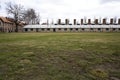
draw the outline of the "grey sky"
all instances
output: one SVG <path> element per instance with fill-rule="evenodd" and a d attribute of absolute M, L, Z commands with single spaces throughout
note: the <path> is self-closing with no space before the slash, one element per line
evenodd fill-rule
<path fill-rule="evenodd" d="M 12 2 L 23 5 L 26 8 L 33 8 L 37 11 L 36 12 L 40 13 L 41 18 L 44 19 L 54 19 L 63 18 L 61 19 L 67 18 L 71 19 L 75 18 L 79 19 L 84 17 L 85 15 L 88 18 L 99 18 L 101 15 L 102 19 L 104 17 L 116 17 L 114 16 L 120 17 L 120 8 L 119 10 L 120 4 L 120 0 L 0 0 L 1 3 L 2 1 L 2 9 L 0 11 L 0 15 L 7 16 L 5 9 L 5 7 L 4 3 L 7 2 L 11 1 Z"/>
<path fill-rule="evenodd" d="M 105 3 L 117 2 L 120 2 L 120 0 L 101 0 L 100 2 L 104 4 Z"/>

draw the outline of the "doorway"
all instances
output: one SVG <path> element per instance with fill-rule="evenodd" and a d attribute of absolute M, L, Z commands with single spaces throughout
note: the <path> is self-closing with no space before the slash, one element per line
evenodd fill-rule
<path fill-rule="evenodd" d="M 36 28 L 36 32 L 38 32 L 38 28 Z"/>
<path fill-rule="evenodd" d="M 53 32 L 56 32 L 56 30 L 57 29 L 53 28 Z"/>

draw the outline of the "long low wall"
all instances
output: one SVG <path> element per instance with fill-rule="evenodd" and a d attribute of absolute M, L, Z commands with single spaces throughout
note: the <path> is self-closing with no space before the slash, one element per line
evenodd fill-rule
<path fill-rule="evenodd" d="M 23 28 L 24 30 L 24 32 L 120 32 L 120 25 L 28 25 Z"/>

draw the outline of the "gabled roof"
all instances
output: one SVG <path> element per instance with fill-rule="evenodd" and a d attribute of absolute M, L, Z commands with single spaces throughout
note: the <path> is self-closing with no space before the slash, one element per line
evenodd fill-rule
<path fill-rule="evenodd" d="M 0 15 L 0 20 L 1 20 L 6 23 L 13 23 L 6 18 L 7 17 L 1 17 Z"/>

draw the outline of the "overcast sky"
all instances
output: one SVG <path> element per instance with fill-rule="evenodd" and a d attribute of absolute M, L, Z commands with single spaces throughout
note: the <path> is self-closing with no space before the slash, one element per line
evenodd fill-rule
<path fill-rule="evenodd" d="M 0 16 L 8 16 L 5 10 L 5 4 L 3 3 L 7 2 L 11 2 L 10 1 L 15 3 L 23 5 L 26 8 L 34 8 L 38 14 L 39 12 L 42 19 L 57 19 L 59 18 L 64 19 L 66 18 L 71 19 L 75 18 L 77 19 L 84 18 L 85 15 L 88 18 L 99 18 L 101 15 L 102 19 L 104 17 L 116 17 L 114 16 L 120 17 L 120 0 L 0 0 L 1 3 Z"/>

